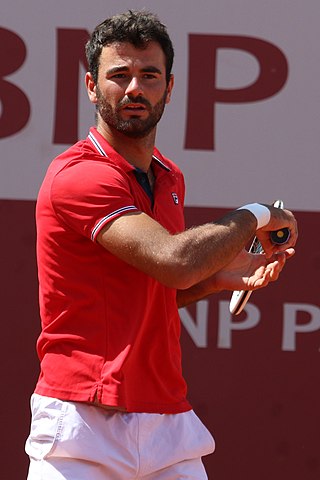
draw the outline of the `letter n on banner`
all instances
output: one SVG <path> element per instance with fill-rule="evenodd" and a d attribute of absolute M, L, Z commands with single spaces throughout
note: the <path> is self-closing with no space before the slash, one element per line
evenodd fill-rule
<path fill-rule="evenodd" d="M 89 35 L 87 31 L 82 29 L 57 29 L 57 69 L 56 104 L 54 134 L 54 144 L 70 144 L 75 143 L 78 139 L 78 109 L 79 87 L 79 69 L 81 62 L 86 69 L 87 63 L 84 50 L 86 41 L 88 40 Z"/>

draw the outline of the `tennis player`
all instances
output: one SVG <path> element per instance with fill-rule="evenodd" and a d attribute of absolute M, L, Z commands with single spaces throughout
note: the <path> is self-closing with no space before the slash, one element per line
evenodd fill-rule
<path fill-rule="evenodd" d="M 95 28 L 86 46 L 89 70 L 85 78 L 89 99 L 96 108 L 96 126 L 91 128 L 88 136 L 57 157 L 50 166 L 39 193 L 37 205 L 37 251 L 42 329 L 37 345 L 41 371 L 31 402 L 32 410 L 31 432 L 25 446 L 30 459 L 29 480 L 143 480 L 207 479 L 201 457 L 214 451 L 214 438 L 196 415 L 187 399 L 187 387 L 181 371 L 179 308 L 220 290 L 258 289 L 277 279 L 287 259 L 293 255 L 297 236 L 297 225 L 292 212 L 254 203 L 243 207 L 214 222 L 185 230 L 183 210 L 185 190 L 183 176 L 179 168 L 155 148 L 156 128 L 166 106 L 170 101 L 174 80 L 171 72 L 174 53 L 166 28 L 155 15 L 144 11 L 129 11 L 106 20 Z M 289 227 L 291 235 L 287 246 L 276 247 L 270 242 L 269 231 Z M 254 256 L 243 249 L 251 236 L 256 232 L 266 253 Z"/>

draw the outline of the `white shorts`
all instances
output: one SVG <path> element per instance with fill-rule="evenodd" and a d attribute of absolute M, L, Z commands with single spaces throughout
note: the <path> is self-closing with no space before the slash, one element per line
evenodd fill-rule
<path fill-rule="evenodd" d="M 214 452 L 214 439 L 193 411 L 171 415 L 140 413 L 126 413 L 110 410 L 78 402 L 68 402 L 33 394 L 31 401 L 32 418 L 31 431 L 26 443 L 26 452 L 30 458 L 28 480 L 129 480 L 133 479 L 154 480 L 176 480 L 180 479 L 203 480 L 208 479 L 200 457 Z"/>

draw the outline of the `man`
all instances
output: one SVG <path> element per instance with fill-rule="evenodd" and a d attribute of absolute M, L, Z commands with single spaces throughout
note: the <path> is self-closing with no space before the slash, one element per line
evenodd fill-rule
<path fill-rule="evenodd" d="M 184 187 L 183 176 L 178 167 L 155 148 L 156 127 L 171 96 L 174 81 L 172 73 L 173 48 L 165 27 L 151 13 L 130 11 L 106 20 L 95 29 L 86 47 L 89 69 L 86 75 L 86 85 L 90 101 L 96 106 L 97 126 L 91 129 L 87 139 L 79 142 L 54 160 L 49 168 L 39 194 L 37 206 L 37 244 L 42 330 L 37 346 L 41 364 L 41 372 L 32 400 L 32 427 L 25 449 L 30 457 L 29 480 L 52 480 L 207 479 L 201 458 L 214 450 L 214 439 L 194 413 L 186 397 L 186 385 L 181 373 L 180 328 L 178 308 L 224 289 L 256 289 L 276 280 L 287 259 L 293 255 L 297 234 L 296 220 L 291 212 L 257 204 L 247 205 L 212 223 L 185 230 L 183 215 Z M 269 231 L 289 227 L 291 235 L 289 242 L 278 249 L 270 242 Z M 256 232 L 263 245 L 266 255 L 251 255 L 243 248 Z"/>

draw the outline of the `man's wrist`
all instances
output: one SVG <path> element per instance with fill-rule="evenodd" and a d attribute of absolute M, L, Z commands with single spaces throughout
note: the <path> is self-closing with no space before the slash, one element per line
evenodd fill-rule
<path fill-rule="evenodd" d="M 238 208 L 237 210 L 247 210 L 251 212 L 255 217 L 257 221 L 257 230 L 265 226 L 269 223 L 271 216 L 270 210 L 265 206 L 258 203 L 251 203 L 253 204 L 248 204 Z"/>

